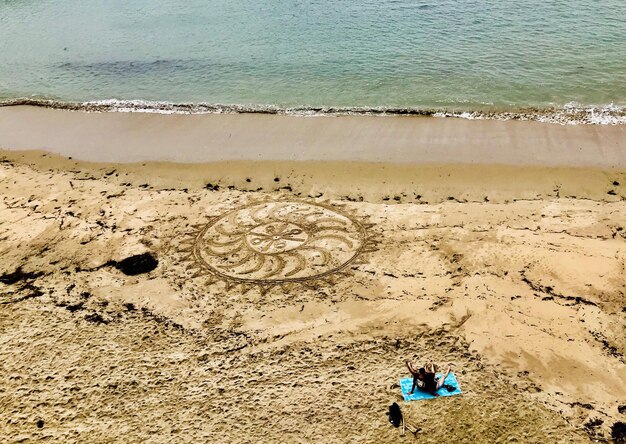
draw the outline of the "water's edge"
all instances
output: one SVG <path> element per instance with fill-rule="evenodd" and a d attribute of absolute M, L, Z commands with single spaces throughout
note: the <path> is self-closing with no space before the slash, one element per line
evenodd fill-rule
<path fill-rule="evenodd" d="M 247 113 L 304 116 L 336 116 L 349 115 L 451 117 L 480 120 L 519 120 L 566 124 L 584 124 L 609 125 L 626 124 L 626 106 L 614 105 L 583 105 L 572 103 L 562 107 L 534 108 L 530 107 L 507 111 L 481 110 L 468 110 L 464 111 L 428 108 L 366 107 L 321 107 L 313 106 L 281 107 L 273 105 L 254 105 L 191 103 L 175 103 L 155 101 L 113 99 L 83 102 L 69 102 L 45 99 L 18 98 L 14 99 L 0 100 L 0 107 L 17 106 L 28 106 L 90 112 L 135 112 L 169 114 L 230 114 Z"/>

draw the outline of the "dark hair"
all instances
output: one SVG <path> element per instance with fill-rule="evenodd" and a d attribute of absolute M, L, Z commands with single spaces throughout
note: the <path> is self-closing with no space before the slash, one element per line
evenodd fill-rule
<path fill-rule="evenodd" d="M 433 373 L 426 373 L 424 380 L 425 385 L 424 388 L 427 392 L 434 394 L 437 392 L 437 382 L 435 378 L 435 374 Z"/>

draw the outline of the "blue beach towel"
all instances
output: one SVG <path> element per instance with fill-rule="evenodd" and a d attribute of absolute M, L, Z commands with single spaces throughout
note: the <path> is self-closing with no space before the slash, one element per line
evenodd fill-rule
<path fill-rule="evenodd" d="M 401 390 L 405 401 L 432 399 L 436 398 L 436 397 L 426 392 L 416 388 L 413 394 L 409 395 L 413 382 L 413 378 L 404 378 L 400 380 Z M 462 394 L 457 380 L 453 372 L 450 372 L 444 383 L 455 387 L 455 390 L 451 392 L 444 388 L 439 389 L 437 393 L 441 396 L 452 396 Z M 442 378 L 442 374 L 438 373 L 437 376 Z"/>

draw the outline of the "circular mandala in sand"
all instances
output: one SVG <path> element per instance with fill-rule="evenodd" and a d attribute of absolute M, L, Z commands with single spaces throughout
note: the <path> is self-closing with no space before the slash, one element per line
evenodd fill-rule
<path fill-rule="evenodd" d="M 198 232 L 192 248 L 192 258 L 206 271 L 218 278 L 231 283 L 255 284 L 269 286 L 324 279 L 356 262 L 361 253 L 373 250 L 376 242 L 367 235 L 369 225 L 342 209 L 325 204 L 300 201 L 274 201 L 251 204 L 234 210 L 213 219 Z"/>

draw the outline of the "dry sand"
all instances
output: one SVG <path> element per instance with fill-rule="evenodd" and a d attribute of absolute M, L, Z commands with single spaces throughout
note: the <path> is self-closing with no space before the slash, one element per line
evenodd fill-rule
<path fill-rule="evenodd" d="M 615 423 L 626 421 L 618 406 L 626 405 L 626 282 L 626 175 L 621 167 L 608 168 L 626 149 L 612 128 L 584 127 L 582 133 L 618 144 L 592 165 L 557 162 L 551 167 L 475 165 L 402 165 L 347 162 L 230 161 L 210 164 L 94 164 L 37 152 L 3 151 L 0 166 L 0 382 L 0 436 L 13 443 L 46 439 L 53 442 L 577 442 L 609 438 Z M 267 289 L 268 276 L 287 271 L 226 269 L 238 279 L 214 279 L 188 259 L 190 242 L 201 227 L 232 210 L 267 201 L 318 202 L 346 217 L 335 230 L 352 244 L 330 237 L 317 244 L 339 263 L 360 241 L 365 245 L 354 262 L 322 279 L 303 279 L 325 269 L 320 259 L 307 256 L 301 282 Z M 397 381 L 406 375 L 404 359 L 454 362 L 463 396 L 411 403 L 402 403 Z M 402 437 L 387 422 L 386 407 L 396 400 L 422 432 Z M 158 267 L 147 273 L 129 276 L 119 270 L 123 258 L 148 252 L 158 259 Z M 223 222 L 222 231 L 199 245 L 222 242 L 244 217 Z M 311 212 L 308 244 L 312 246 L 319 229 L 332 227 Z M 293 217 L 295 205 L 275 212 L 278 218 Z M 362 224 L 363 233 L 349 230 L 348 224 Z M 547 125 L 540 133 L 565 128 Z M 481 133 L 485 122 L 472 122 Z M 589 152 L 604 145 L 588 143 Z"/>

